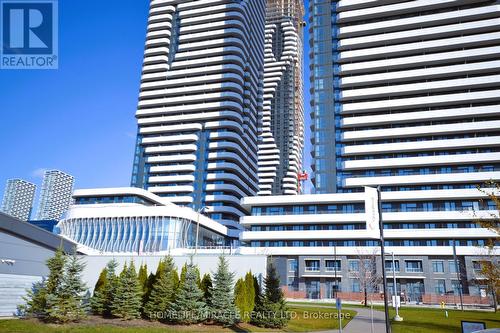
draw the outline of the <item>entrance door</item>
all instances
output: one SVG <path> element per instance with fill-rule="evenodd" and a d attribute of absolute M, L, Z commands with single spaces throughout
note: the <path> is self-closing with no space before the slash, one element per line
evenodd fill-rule
<path fill-rule="evenodd" d="M 309 299 L 319 299 L 320 297 L 320 280 L 318 279 L 307 279 L 306 282 L 306 297 Z"/>
<path fill-rule="evenodd" d="M 337 291 L 340 291 L 340 278 L 339 280 L 338 278 L 336 283 L 335 279 L 329 279 L 325 281 L 325 288 L 326 296 L 325 294 L 323 298 L 327 298 L 331 299 L 335 298 L 335 288 L 338 288 Z"/>
<path fill-rule="evenodd" d="M 424 285 L 422 281 L 418 280 L 409 280 L 411 281 L 407 281 L 407 289 L 408 301 L 411 302 L 422 302 L 422 295 L 424 292 Z"/>

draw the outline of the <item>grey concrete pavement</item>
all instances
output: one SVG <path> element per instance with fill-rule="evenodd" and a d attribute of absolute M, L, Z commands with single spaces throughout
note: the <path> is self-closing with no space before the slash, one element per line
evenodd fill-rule
<path fill-rule="evenodd" d="M 350 307 L 346 304 L 342 309 L 348 309 L 356 311 L 357 313 L 353 319 L 343 329 L 342 333 L 385 333 L 385 319 L 384 312 L 376 310 L 373 310 L 373 325 L 372 327 L 371 312 L 371 308 L 355 307 Z M 300 306 L 311 307 L 322 307 L 335 308 L 331 305 L 323 305 L 315 303 L 310 305 L 306 304 L 300 304 Z M 337 328 L 336 330 L 320 331 L 314 333 L 338 333 L 339 331 Z"/>
<path fill-rule="evenodd" d="M 344 329 L 343 333 L 385 333 L 385 319 L 384 312 L 376 310 L 373 310 L 373 324 L 372 326 L 371 313 L 371 308 L 351 308 L 356 311 L 357 311 L 357 315 L 352 319 Z M 348 308 L 347 306 L 344 308 Z"/>

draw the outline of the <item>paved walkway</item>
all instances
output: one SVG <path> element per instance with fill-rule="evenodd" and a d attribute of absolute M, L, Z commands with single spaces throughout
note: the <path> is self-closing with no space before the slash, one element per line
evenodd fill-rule
<path fill-rule="evenodd" d="M 343 333 L 385 333 L 385 319 L 384 312 L 376 310 L 373 310 L 373 329 L 372 331 L 371 314 L 371 308 L 351 308 L 356 311 L 357 311 L 357 315 L 352 319 L 344 329 Z"/>
<path fill-rule="evenodd" d="M 347 304 L 343 306 L 343 309 L 348 309 L 356 311 L 357 313 L 353 319 L 343 329 L 342 333 L 385 333 L 385 316 L 383 311 L 373 310 L 373 329 L 372 331 L 371 314 L 371 308 L 355 307 L 349 307 Z M 315 303 L 310 305 L 306 304 L 300 304 L 300 306 L 311 307 L 325 307 L 332 308 L 332 305 L 323 305 Z M 340 331 L 338 329 L 334 330 L 315 332 L 316 333 L 337 333 Z"/>

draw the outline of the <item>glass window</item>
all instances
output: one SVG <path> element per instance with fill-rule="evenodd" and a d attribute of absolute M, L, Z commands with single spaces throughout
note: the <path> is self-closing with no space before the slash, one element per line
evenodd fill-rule
<path fill-rule="evenodd" d="M 444 273 L 444 262 L 442 261 L 433 261 L 432 264 L 433 272 L 436 273 Z"/>
<path fill-rule="evenodd" d="M 452 273 L 457 273 L 458 269 L 457 268 L 457 264 L 454 260 L 452 261 L 448 261 L 449 268 L 449 272 Z"/>
<path fill-rule="evenodd" d="M 305 271 L 308 272 L 319 272 L 320 270 L 320 260 L 305 260 Z"/>
<path fill-rule="evenodd" d="M 422 263 L 422 261 L 418 260 L 410 260 L 405 262 L 406 266 L 406 272 L 423 272 Z"/>
<path fill-rule="evenodd" d="M 339 271 L 341 270 L 341 261 L 339 260 L 325 260 L 325 270 L 330 272 Z"/>
<path fill-rule="evenodd" d="M 460 291 L 460 284 L 458 280 L 452 280 L 451 283 L 452 290 L 454 295 L 459 295 Z"/>
<path fill-rule="evenodd" d="M 482 269 L 482 266 L 480 261 L 474 261 L 472 262 L 473 266 L 473 269 L 475 273 L 480 273 Z"/>
<path fill-rule="evenodd" d="M 446 290 L 445 285 L 445 280 L 436 280 L 435 291 L 436 294 L 445 294 Z"/>
<path fill-rule="evenodd" d="M 289 259 L 288 262 L 288 271 L 291 272 L 297 272 L 297 270 L 298 264 L 297 259 Z"/>
<path fill-rule="evenodd" d="M 359 270 L 359 260 L 349 260 L 349 271 L 358 272 Z"/>
<path fill-rule="evenodd" d="M 391 260 L 386 260 L 385 263 L 385 267 L 386 271 L 388 271 L 392 272 L 393 270 L 393 261 Z M 399 272 L 400 271 L 400 267 L 399 260 L 395 260 L 394 262 L 395 272 Z"/>
<path fill-rule="evenodd" d="M 287 280 L 287 286 L 289 291 L 298 291 L 298 279 L 295 277 L 288 277 Z"/>
<path fill-rule="evenodd" d="M 351 279 L 351 291 L 354 292 L 359 292 L 361 291 L 360 284 L 360 283 L 358 279 Z"/>

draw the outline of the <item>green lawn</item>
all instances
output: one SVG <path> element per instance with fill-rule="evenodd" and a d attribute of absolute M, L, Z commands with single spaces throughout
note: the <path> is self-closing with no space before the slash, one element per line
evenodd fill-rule
<path fill-rule="evenodd" d="M 188 333 L 195 332 L 307 332 L 318 330 L 325 330 L 338 328 L 338 319 L 333 318 L 336 313 L 335 309 L 308 307 L 303 307 L 292 305 L 290 307 L 293 317 L 288 327 L 283 330 L 272 330 L 263 328 L 259 328 L 248 324 L 241 324 L 235 327 L 225 329 L 214 325 L 178 326 L 172 326 L 138 320 L 136 321 L 126 322 L 119 320 L 106 321 L 93 318 L 81 324 L 57 325 L 45 324 L 32 320 L 0 320 L 0 333 L 23 333 L 27 332 L 34 333 L 165 333 L 184 332 Z M 342 322 L 344 327 L 356 312 L 352 310 L 342 311 L 346 317 Z"/>
<path fill-rule="evenodd" d="M 485 322 L 487 328 L 500 328 L 500 312 L 497 313 L 481 311 L 470 311 L 448 310 L 448 318 L 446 318 L 444 310 L 433 308 L 426 308 L 404 307 L 400 310 L 400 315 L 404 318 L 404 322 L 392 322 L 393 333 L 452 333 L 461 332 L 461 320 L 477 321 L 481 321 Z M 313 302 L 289 302 L 290 306 L 299 306 L 303 305 L 316 306 L 335 306 L 331 303 Z M 344 304 L 342 308 L 353 308 L 362 307 L 362 305 L 356 304 Z M 383 305 L 377 305 L 373 307 L 377 310 L 383 311 Z M 395 312 L 391 307 L 390 312 L 390 318 L 394 318 Z"/>
<path fill-rule="evenodd" d="M 412 308 L 402 308 L 399 315 L 404 318 L 403 322 L 392 322 L 393 333 L 452 333 L 461 332 L 461 320 L 477 321 L 481 321 L 485 322 L 487 328 L 500 328 L 500 312 L 497 313 L 480 311 L 470 311 L 448 310 L 448 318 L 446 318 L 444 310 L 440 309 Z M 390 316 L 391 318 L 396 314 L 391 308 Z"/>
<path fill-rule="evenodd" d="M 338 329 L 339 325 L 338 317 L 336 317 L 337 311 L 335 308 L 314 307 L 301 307 L 290 304 L 290 310 L 296 313 L 297 317 L 291 320 L 285 331 L 290 332 L 305 332 L 323 330 Z M 342 321 L 343 327 L 355 316 L 356 312 L 353 310 L 343 310 L 344 318 Z M 326 318 L 318 319 L 314 317 L 320 315 L 323 314 Z"/>

